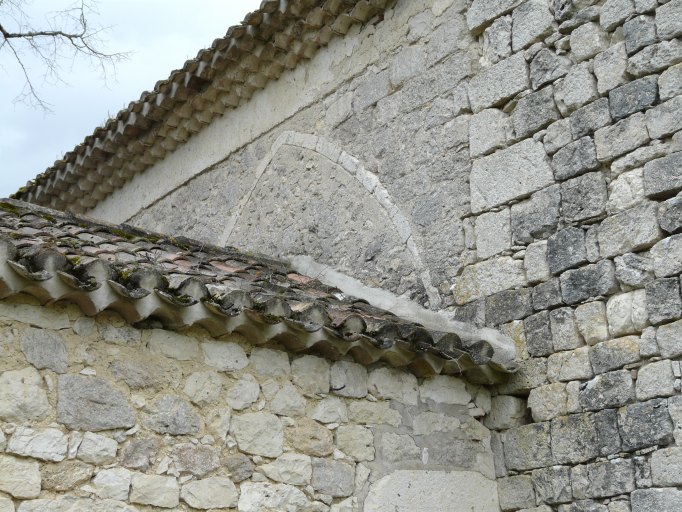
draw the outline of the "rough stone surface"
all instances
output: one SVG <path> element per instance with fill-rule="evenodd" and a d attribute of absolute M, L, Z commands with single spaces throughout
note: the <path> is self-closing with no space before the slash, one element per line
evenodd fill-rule
<path fill-rule="evenodd" d="M 526 195 L 553 183 L 552 172 L 542 144 L 528 139 L 501 151 L 474 161 L 470 177 L 471 199 L 472 210 L 476 213 Z"/>
<path fill-rule="evenodd" d="M 354 467 L 344 462 L 324 459 L 314 458 L 312 462 L 312 475 L 311 484 L 316 491 L 335 497 L 343 497 L 351 495 L 353 491 L 355 474 Z"/>
<path fill-rule="evenodd" d="M 499 62 L 478 74 L 469 82 L 469 98 L 472 110 L 477 113 L 486 108 L 494 107 L 525 89 L 530 85 L 528 71 L 528 66 L 522 54 L 518 54 Z"/>
<path fill-rule="evenodd" d="M 588 265 L 575 270 L 568 270 L 560 276 L 562 295 L 566 303 L 572 304 L 612 293 L 617 290 L 617 283 L 615 279 L 615 270 L 612 262 L 605 260 L 596 264 Z"/>
<path fill-rule="evenodd" d="M 111 463 L 115 461 L 118 448 L 118 444 L 115 440 L 108 437 L 90 432 L 85 432 L 79 447 L 77 455 L 79 459 L 85 462 L 99 465 L 103 465 Z"/>
<path fill-rule="evenodd" d="M 635 290 L 635 291 L 612 296 L 607 303 L 607 315 L 609 326 L 609 330 L 612 337 L 640 333 L 648 324 L 648 320 L 646 308 L 646 293 L 642 290 Z"/>
<path fill-rule="evenodd" d="M 173 508 L 178 506 L 179 502 L 179 489 L 177 481 L 174 477 L 170 477 L 151 475 L 135 474 L 132 479 L 130 497 L 130 502 L 146 505 L 151 505 L 164 508 Z"/>
<path fill-rule="evenodd" d="M 587 262 L 587 254 L 585 242 L 585 234 L 584 230 L 577 228 L 566 228 L 549 237 L 547 242 L 548 262 L 551 274 L 558 274 L 570 268 L 575 267 Z"/>
<path fill-rule="evenodd" d="M 558 108 L 562 115 L 566 116 L 577 109 L 598 98 L 597 85 L 596 79 L 587 66 L 583 63 L 570 69 L 566 76 L 555 86 L 555 100 Z"/>
<path fill-rule="evenodd" d="M 537 89 L 542 86 L 566 75 L 571 67 L 571 61 L 565 56 L 559 55 L 546 48 L 542 48 L 535 56 L 530 64 L 530 76 L 533 89 Z"/>
<path fill-rule="evenodd" d="M 674 235 L 658 242 L 652 247 L 650 253 L 653 260 L 653 267 L 654 273 L 657 278 L 667 277 L 677 275 L 682 272 L 682 235 Z"/>
<path fill-rule="evenodd" d="M 306 355 L 292 361 L 291 365 L 292 375 L 292 382 L 298 386 L 305 393 L 311 394 L 320 393 L 328 393 L 330 385 L 330 366 L 328 361 L 318 357 Z"/>
<path fill-rule="evenodd" d="M 609 337 L 608 326 L 606 316 L 606 309 L 604 303 L 599 301 L 579 305 L 575 310 L 575 316 L 578 329 L 587 344 L 592 345 L 605 340 Z"/>
<path fill-rule="evenodd" d="M 544 467 L 551 458 L 550 428 L 550 424 L 548 423 L 539 423 L 513 428 L 507 431 L 506 438 L 504 444 L 505 460 L 508 468 L 518 470 L 523 470 L 534 469 Z"/>
<path fill-rule="evenodd" d="M 578 139 L 585 136 L 590 135 L 597 130 L 606 126 L 612 123 L 609 106 L 609 102 L 607 98 L 600 98 L 578 109 L 570 115 L 569 121 L 572 137 Z"/>
<path fill-rule="evenodd" d="M 665 445 L 672 441 L 673 425 L 664 399 L 655 399 L 650 401 L 631 404 L 619 410 L 619 419 L 618 423 L 622 441 L 622 448 L 626 451 L 631 451 L 659 444 Z"/>
<path fill-rule="evenodd" d="M 283 430 L 282 425 L 278 417 L 272 414 L 264 412 L 259 412 L 255 413 L 248 413 L 232 417 L 231 430 L 241 450 L 247 453 L 269 457 L 277 457 L 282 454 L 283 448 Z"/>
<path fill-rule="evenodd" d="M 682 231 L 682 194 L 678 194 L 677 196 L 664 202 L 659 206 L 658 217 L 660 227 L 665 231 L 671 234 Z"/>
<path fill-rule="evenodd" d="M 79 375 L 63 375 L 59 377 L 57 408 L 57 420 L 72 429 L 99 431 L 120 428 L 129 428 L 135 425 L 136 420 L 132 409 L 121 392 L 104 379 Z"/>
<path fill-rule="evenodd" d="M 600 167 L 596 157 L 596 152 L 593 140 L 587 136 L 565 146 L 554 154 L 552 161 L 552 166 L 554 173 L 556 179 L 561 180 L 571 178 Z"/>
<path fill-rule="evenodd" d="M 672 134 L 682 129 L 682 121 L 680 118 L 679 113 L 682 108 L 682 96 L 677 96 L 651 109 L 646 112 L 646 123 L 649 134 L 652 139 L 659 139 Z"/>
<path fill-rule="evenodd" d="M 4 492 L 16 498 L 23 499 L 35 498 L 39 495 L 41 487 L 41 479 L 38 462 L 27 460 L 7 455 L 0 455 L 0 491 Z"/>
<path fill-rule="evenodd" d="M 174 395 L 162 395 L 150 406 L 144 422 L 147 427 L 158 433 L 176 435 L 186 435 L 197 434 L 201 427 L 201 420 L 191 405 L 186 401 Z"/>
<path fill-rule="evenodd" d="M 38 369 L 49 369 L 57 373 L 65 373 L 68 366 L 66 346 L 61 335 L 57 332 L 49 330 L 31 328 L 27 328 L 21 335 L 21 339 L 20 343 L 21 349 L 29 363 L 30 363 Z"/>
<path fill-rule="evenodd" d="M 510 209 L 505 209 L 498 212 L 486 212 L 476 218 L 475 228 L 476 240 L 476 248 L 477 254 L 480 259 L 485 259 L 510 249 L 511 243 Z"/>
<path fill-rule="evenodd" d="M 607 126 L 599 129 L 595 132 L 595 142 L 597 157 L 600 161 L 608 161 L 631 151 L 645 144 L 650 140 L 643 114 L 638 113 L 624 119 L 611 126 Z"/>
<path fill-rule="evenodd" d="M 589 411 L 595 411 L 607 408 L 620 407 L 630 402 L 634 397 L 634 385 L 629 371 L 625 370 L 619 370 L 598 375 L 593 379 L 581 385 L 579 400 L 582 408 Z"/>
<path fill-rule="evenodd" d="M 682 507 L 682 491 L 672 488 L 666 488 L 662 489 L 639 489 L 634 491 L 631 496 L 632 500 L 632 512 L 644 512 L 660 510 L 675 510 Z"/>
<path fill-rule="evenodd" d="M 222 341 L 209 341 L 201 344 L 201 348 L 203 352 L 205 363 L 220 370 L 228 372 L 237 371 L 247 366 L 249 361 L 243 348 L 239 345 L 235 343 Z"/>
<path fill-rule="evenodd" d="M 656 335 L 656 340 L 659 347 L 661 355 L 666 358 L 671 357 L 676 357 L 682 354 L 682 320 L 678 320 L 678 321 L 663 325 L 658 328 Z"/>
<path fill-rule="evenodd" d="M 680 286 L 678 278 L 667 278 L 655 280 L 646 285 L 646 308 L 648 317 L 651 324 L 656 325 L 672 321 L 682 317 L 682 299 L 680 295 Z"/>
<path fill-rule="evenodd" d="M 555 104 L 553 96 L 553 88 L 549 86 L 521 98 L 512 113 L 512 119 L 514 127 L 514 131 L 517 138 L 522 138 L 530 135 L 547 126 L 560 118 L 560 116 Z M 531 3 L 524 5 L 532 5 L 532 1 Z"/>
<path fill-rule="evenodd" d="M 667 360 L 660 361 L 651 363 L 639 369 L 636 385 L 636 396 L 638 400 L 643 401 L 653 398 L 670 396 L 675 393 L 674 386 L 675 377 L 672 368 L 671 361 Z"/>
<path fill-rule="evenodd" d="M 512 244 L 516 244 L 533 242 L 535 238 L 545 238 L 556 230 L 559 219 L 561 195 L 559 185 L 554 185 L 534 193 L 528 199 L 512 205 L 511 212 Z"/>
<path fill-rule="evenodd" d="M 644 169 L 644 182 L 645 194 L 649 197 L 655 197 L 666 194 L 672 194 L 676 193 L 682 189 L 682 157 L 682 152 L 678 152 L 665 157 L 654 160 L 645 164 Z"/>
<path fill-rule="evenodd" d="M 658 95 L 658 76 L 649 76 L 634 81 L 622 86 L 612 89 L 609 93 L 609 100 L 612 117 L 617 120 L 650 107 L 655 103 Z"/>
<path fill-rule="evenodd" d="M 255 482 L 246 482 L 241 486 L 241 490 L 238 503 L 238 510 L 245 512 L 254 512 L 284 510 L 306 510 L 315 511 L 322 510 L 314 505 L 306 496 L 303 492 L 296 487 L 284 484 L 275 484 Z"/>
<path fill-rule="evenodd" d="M 47 395 L 42 386 L 43 381 L 39 373 L 33 368 L 26 368 L 19 370 L 10 370 L 0 374 L 0 420 L 14 422 L 21 422 L 39 420 L 45 418 L 50 412 Z"/>
<path fill-rule="evenodd" d="M 525 274 L 523 270 L 523 262 L 509 257 L 500 257 L 466 267 L 461 275 L 456 278 L 453 291 L 456 303 L 461 305 L 497 292 L 525 284 Z M 334 366 L 332 372 L 332 387 L 337 388 L 334 384 Z"/>
<path fill-rule="evenodd" d="M 582 25 L 571 32 L 570 39 L 570 44 L 572 53 L 579 62 L 593 57 L 598 53 L 608 48 L 609 44 L 608 34 L 597 23 L 591 22 Z"/>
<path fill-rule="evenodd" d="M 606 218 L 602 223 L 599 229 L 598 234 L 600 253 L 602 257 L 611 257 L 640 250 L 651 246 L 662 236 L 657 219 L 657 205 L 653 203 L 645 203 L 641 205 Z"/>
<path fill-rule="evenodd" d="M 620 368 L 627 364 L 639 361 L 639 345 L 637 336 L 626 336 L 626 337 L 609 340 L 597 344 L 589 348 L 590 360 L 594 372 L 598 374 Z"/>
<path fill-rule="evenodd" d="M 501 510 L 517 510 L 521 508 L 528 508 L 535 505 L 535 493 L 533 488 L 533 484 L 530 477 L 526 475 L 521 475 L 500 479 L 497 483 Z"/>
<path fill-rule="evenodd" d="M 606 183 L 602 174 L 598 172 L 592 172 L 568 180 L 561 183 L 562 208 L 562 216 L 567 222 L 581 221 L 602 215 L 605 209 L 607 198 L 607 190 Z"/>
<path fill-rule="evenodd" d="M 365 367 L 356 363 L 345 361 L 340 361 L 333 364 L 331 368 L 331 388 L 335 394 L 346 397 L 361 398 L 367 395 L 367 371 Z"/>
<path fill-rule="evenodd" d="M 230 479 L 223 477 L 211 477 L 205 479 L 189 482 L 183 485 L 180 494 L 180 498 L 186 503 L 192 507 L 199 509 L 228 508 L 237 506 L 238 502 L 238 492 L 235 486 Z"/>

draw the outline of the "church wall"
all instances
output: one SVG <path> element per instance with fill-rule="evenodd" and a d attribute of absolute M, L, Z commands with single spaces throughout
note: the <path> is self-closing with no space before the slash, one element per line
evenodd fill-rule
<path fill-rule="evenodd" d="M 134 188 L 124 188 L 92 213 L 103 214 L 121 206 L 132 224 L 276 255 L 305 254 L 373 285 L 401 294 L 464 321 L 499 328 L 514 338 L 522 368 L 507 383 L 492 389 L 492 412 L 484 421 L 491 430 L 501 508 L 506 511 L 561 512 L 635 512 L 682 509 L 682 403 L 681 399 L 682 307 L 679 276 L 682 269 L 682 0 L 506 0 L 410 2 L 401 0 L 381 21 L 334 43 L 290 76 L 331 77 L 317 82 L 294 82 L 286 94 L 283 80 L 243 107 L 260 129 L 249 143 L 233 142 L 227 122 L 210 127 L 214 143 L 221 132 L 228 142 L 211 146 L 210 136 L 199 136 L 168 161 L 167 172 L 196 156 L 203 168 L 173 191 L 145 189 L 145 201 L 128 201 Z M 291 113 L 266 130 L 267 106 L 279 94 Z M 299 87 L 304 91 L 300 104 L 290 100 Z"/>
<path fill-rule="evenodd" d="M 115 313 L 102 313 L 91 319 L 74 306 L 42 306 L 29 297 L 0 301 L 0 512 L 124 512 L 170 510 L 351 512 L 359 509 L 381 511 L 389 502 L 399 510 L 440 510 L 440 504 L 458 501 L 469 512 L 499 511 L 489 430 L 479 421 L 490 409 L 490 392 L 447 375 L 419 380 L 412 374 L 378 365 L 366 367 L 348 360 L 334 362 L 316 356 L 290 354 L 275 346 L 255 346 L 239 334 L 214 339 L 204 330 L 169 331 L 152 321 L 134 328 Z"/>

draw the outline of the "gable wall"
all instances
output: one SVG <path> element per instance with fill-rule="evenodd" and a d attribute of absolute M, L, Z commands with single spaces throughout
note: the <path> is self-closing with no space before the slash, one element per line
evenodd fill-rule
<path fill-rule="evenodd" d="M 28 297 L 0 301 L 0 512 L 41 512 L 131 512 L 169 509 L 184 511 L 204 510 L 350 512 L 364 505 L 364 510 L 382 510 L 387 501 L 398 507 L 432 506 L 456 500 L 475 512 L 499 511 L 496 492 L 489 430 L 478 421 L 490 410 L 490 395 L 486 390 L 447 375 L 419 381 L 414 375 L 377 365 L 368 368 L 350 361 L 333 362 L 310 355 L 291 355 L 275 346 L 255 346 L 239 334 L 215 339 L 198 327 L 181 333 L 165 330 L 151 322 L 143 328 L 130 327 L 116 313 L 103 313 L 89 319 L 75 307 L 45 307 Z"/>
<path fill-rule="evenodd" d="M 679 446 L 682 313 L 679 276 L 682 269 L 681 177 L 682 159 L 682 2 L 678 0 L 554 0 L 402 1 L 380 22 L 333 43 L 314 58 L 205 131 L 176 154 L 92 211 L 96 215 L 276 255 L 305 254 L 374 285 L 401 294 L 470 322 L 498 327 L 515 339 L 523 369 L 495 391 L 490 421 L 502 509 L 546 512 L 675 510 L 682 507 L 682 450 Z"/>

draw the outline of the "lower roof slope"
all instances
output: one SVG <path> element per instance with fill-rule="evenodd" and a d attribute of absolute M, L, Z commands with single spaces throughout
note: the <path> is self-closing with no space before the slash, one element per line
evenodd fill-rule
<path fill-rule="evenodd" d="M 218 248 L 187 239 L 147 232 L 125 225 L 115 226 L 13 200 L 0 200 L 0 298 L 24 293 L 34 296 L 43 303 L 66 301 L 77 304 L 86 315 L 94 315 L 104 310 L 118 311 L 130 324 L 155 319 L 172 329 L 201 325 L 215 337 L 234 332 L 243 334 L 253 343 L 278 343 L 293 351 L 314 352 L 335 360 L 348 354 L 364 365 L 383 360 L 394 367 L 405 367 L 419 376 L 438 374 L 462 374 L 474 382 L 495 382 L 505 373 L 516 371 L 517 364 L 482 336 L 465 339 L 454 332 L 437 332 L 398 317 L 310 278 L 290 271 L 283 262 L 229 248 Z"/>

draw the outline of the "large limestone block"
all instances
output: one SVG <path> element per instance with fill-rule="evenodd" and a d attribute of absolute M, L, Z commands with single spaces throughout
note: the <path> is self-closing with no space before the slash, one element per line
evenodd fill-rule
<path fill-rule="evenodd" d="M 273 414 L 264 412 L 258 412 L 256 413 L 246 413 L 232 418 L 231 431 L 235 438 L 241 451 L 251 454 L 274 458 L 280 456 L 283 450 L 283 430 L 282 425 L 278 417 Z"/>
<path fill-rule="evenodd" d="M 682 485 L 682 448 L 678 447 L 668 447 L 653 452 L 651 459 L 651 474 L 654 486 L 670 487 Z"/>
<path fill-rule="evenodd" d="M 67 454 L 68 440 L 67 435 L 57 429 L 52 428 L 48 428 L 40 430 L 19 426 L 15 431 L 10 438 L 5 451 L 26 457 L 30 457 L 48 461 L 58 462 L 64 460 Z"/>
<path fill-rule="evenodd" d="M 517 260 L 506 256 L 488 260 L 468 266 L 464 269 L 461 275 L 456 278 L 452 289 L 455 300 L 458 305 L 462 305 L 483 297 L 505 290 L 523 286 L 526 280 L 522 260 Z"/>
<path fill-rule="evenodd" d="M 207 509 L 236 507 L 238 502 L 238 492 L 235 486 L 229 478 L 223 477 L 212 477 L 201 480 L 193 481 L 183 485 L 180 496 L 187 504 L 194 508 L 205 510 Z"/>
<path fill-rule="evenodd" d="M 100 500 L 95 500 L 84 498 L 67 497 L 52 499 L 39 499 L 22 502 L 16 512 L 138 512 L 137 508 L 120 501 L 108 499 Z"/>
<path fill-rule="evenodd" d="M 176 478 L 154 475 L 137 474 L 133 476 L 130 497 L 130 502 L 146 505 L 151 505 L 163 508 L 173 508 L 178 506 L 179 502 L 179 488 Z"/>
<path fill-rule="evenodd" d="M 364 507 L 365 512 L 385 512 L 395 510 L 430 512 L 442 511 L 444 504 L 457 504 L 457 509 L 469 512 L 489 512 L 499 510 L 498 495 L 495 482 L 478 473 L 469 471 L 449 472 L 406 470 L 398 470 L 382 478 L 371 485 Z"/>
<path fill-rule="evenodd" d="M 99 431 L 120 428 L 129 428 L 135 425 L 136 421 L 134 412 L 121 392 L 115 388 L 108 382 L 102 379 L 80 375 L 64 375 L 59 377 L 57 409 L 57 420 L 72 429 L 81 430 Z"/>
<path fill-rule="evenodd" d="M 474 161 L 470 177 L 471 199 L 472 212 L 477 213 L 482 211 L 528 195 L 553 183 L 553 173 L 542 143 L 527 139 L 508 148 Z"/>
<path fill-rule="evenodd" d="M 34 461 L 30 461 L 7 455 L 0 455 L 0 491 L 4 492 L 16 498 L 23 499 L 35 498 L 39 495 L 41 487 L 41 477 L 38 463 Z"/>
<path fill-rule="evenodd" d="M 180 435 L 197 434 L 201 427 L 201 419 L 188 402 L 176 396 L 170 395 L 162 395 L 149 407 L 144 422 L 145 426 L 158 433 L 163 434 Z"/>
<path fill-rule="evenodd" d="M 338 428 L 336 432 L 336 439 L 337 447 L 343 452 L 357 461 L 369 461 L 374 460 L 375 453 L 373 432 L 366 427 L 355 425 L 343 425 Z"/>
<path fill-rule="evenodd" d="M 11 321 L 17 321 L 45 329 L 52 329 L 57 330 L 69 328 L 71 324 L 67 314 L 48 307 L 25 304 L 14 304 L 0 303 L 0 318 L 7 319 Z"/>
<path fill-rule="evenodd" d="M 322 358 L 310 355 L 305 355 L 291 362 L 292 379 L 293 383 L 300 387 L 304 393 L 313 395 L 317 393 L 328 393 L 330 385 L 330 365 L 328 361 Z"/>
<path fill-rule="evenodd" d="M 279 512 L 293 510 L 304 512 L 321 512 L 328 509 L 323 504 L 316 502 L 311 502 L 302 491 L 293 486 L 284 484 L 277 484 L 245 482 L 240 486 L 240 495 L 238 503 L 238 510 L 241 512 Z"/>
<path fill-rule="evenodd" d="M 311 457 L 306 455 L 295 453 L 285 453 L 272 462 L 259 467 L 266 476 L 272 480 L 283 483 L 293 485 L 309 485 L 312 473 L 312 464 Z"/>
<path fill-rule="evenodd" d="M 128 469 L 115 467 L 110 469 L 104 469 L 99 471 L 92 481 L 92 487 L 96 496 L 104 499 L 127 500 L 129 495 L 132 477 L 132 473 Z"/>
<path fill-rule="evenodd" d="M 199 348 L 199 343 L 196 339 L 173 332 L 160 329 L 153 329 L 148 343 L 151 351 L 181 361 L 194 360 L 198 359 L 200 353 Z"/>
<path fill-rule="evenodd" d="M 400 370 L 389 368 L 381 368 L 372 371 L 369 375 L 368 386 L 371 393 L 378 398 L 387 399 L 392 399 L 405 404 L 416 405 L 418 398 L 417 378 L 412 374 Z"/>
<path fill-rule="evenodd" d="M 312 462 L 312 473 L 311 484 L 316 491 L 335 497 L 346 497 L 351 495 L 354 489 L 355 471 L 355 467 L 345 462 L 334 460 L 318 458 L 314 458 Z"/>
<path fill-rule="evenodd" d="M 204 362 L 209 365 L 223 371 L 230 372 L 237 371 L 247 366 L 249 362 L 246 354 L 243 348 L 236 343 L 223 341 L 202 342 L 201 346 L 204 356 Z"/>
<path fill-rule="evenodd" d="M 333 436 L 330 430 L 314 421 L 307 418 L 300 418 L 294 426 L 287 429 L 286 434 L 287 443 L 298 451 L 308 455 L 323 457 L 331 454 L 334 448 L 333 443 Z"/>
<path fill-rule="evenodd" d="M 50 414 L 51 409 L 45 391 L 42 387 L 42 379 L 38 371 L 30 367 L 20 370 L 14 370 L 5 372 L 0 375 L 0 420 L 18 423 L 43 419 Z"/>
<path fill-rule="evenodd" d="M 474 31 L 479 30 L 498 17 L 509 12 L 517 6 L 523 3 L 525 0 L 475 0 L 467 12 L 467 23 L 469 30 Z"/>
<path fill-rule="evenodd" d="M 525 89 L 530 88 L 530 83 L 528 66 L 522 53 L 518 53 L 480 72 L 469 81 L 469 97 L 472 110 L 476 113 L 486 108 L 497 106 Z"/>
<path fill-rule="evenodd" d="M 659 489 L 639 489 L 634 491 L 631 496 L 631 507 L 632 512 L 649 512 L 682 510 L 682 491 L 674 488 L 663 488 Z"/>

